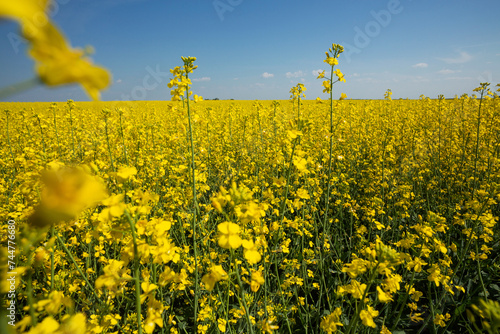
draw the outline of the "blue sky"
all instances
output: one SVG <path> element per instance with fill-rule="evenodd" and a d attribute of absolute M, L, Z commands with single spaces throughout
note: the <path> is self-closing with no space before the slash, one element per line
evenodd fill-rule
<path fill-rule="evenodd" d="M 199 67 L 192 76 L 194 92 L 206 98 L 235 99 L 288 99 L 290 88 L 300 82 L 305 84 L 307 99 L 327 98 L 316 75 L 318 70 L 327 69 L 324 52 L 334 43 L 343 44 L 346 50 L 340 57 L 338 67 L 345 74 L 347 82 L 334 85 L 334 94 L 346 93 L 349 98 L 381 99 L 387 89 L 393 90 L 393 98 L 418 98 L 421 94 L 435 98 L 439 93 L 448 97 L 469 93 L 483 81 L 500 83 L 500 0 L 397 0 L 367 1 L 313 0 L 309 1 L 285 0 L 55 0 L 51 16 L 75 48 L 91 45 L 95 48 L 94 62 L 109 69 L 113 76 L 113 84 L 102 95 L 102 100 L 165 100 L 171 98 L 167 86 L 170 69 L 181 64 L 180 56 L 195 56 Z M 0 21 L 0 89 L 34 77 L 33 62 L 27 55 L 25 43 L 18 39 L 19 30 L 15 22 Z M 78 85 L 56 88 L 39 87 L 8 97 L 4 101 L 42 101 L 89 100 Z"/>

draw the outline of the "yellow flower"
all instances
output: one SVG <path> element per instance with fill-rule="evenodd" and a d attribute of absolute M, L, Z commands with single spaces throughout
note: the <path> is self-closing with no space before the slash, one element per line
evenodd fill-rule
<path fill-rule="evenodd" d="M 332 57 L 329 56 L 327 52 L 326 54 L 326 60 L 325 58 L 324 62 L 332 66 L 334 66 L 338 64 L 338 60 L 336 58 Z"/>
<path fill-rule="evenodd" d="M 205 274 L 202 279 L 202 281 L 205 285 L 205 286 L 208 291 L 212 291 L 214 288 L 216 283 L 226 278 L 227 274 L 223 269 L 221 265 L 216 265 L 211 267 L 211 269 L 209 274 Z"/>
<path fill-rule="evenodd" d="M 339 99 L 339 100 L 343 100 L 347 98 L 347 95 L 345 93 L 341 93 L 341 95 Z"/>
<path fill-rule="evenodd" d="M 342 272 L 347 272 L 351 278 L 354 278 L 361 274 L 362 274 L 367 271 L 367 266 L 369 262 L 363 259 L 357 258 L 355 260 L 354 258 L 350 264 L 345 264 L 343 268 L 342 267 Z"/>
<path fill-rule="evenodd" d="M 80 83 L 90 97 L 94 100 L 99 100 L 100 96 L 100 91 L 108 87 L 111 81 L 111 76 L 107 70 L 98 66 L 93 65 L 86 56 L 84 51 L 77 49 L 71 49 L 66 43 L 64 38 L 53 24 L 48 23 L 44 28 L 44 33 L 24 36 L 33 44 L 29 52 L 36 62 L 36 70 L 41 80 L 46 84 L 50 86 L 75 83 Z"/>
<path fill-rule="evenodd" d="M 427 270 L 428 273 L 429 271 L 429 276 L 427 277 L 428 281 L 433 282 L 439 287 L 440 281 L 442 277 L 441 272 L 437 264 L 433 264 L 432 267 Z"/>
<path fill-rule="evenodd" d="M 84 210 L 93 206 L 106 197 L 106 190 L 103 182 L 99 179 L 90 175 L 82 168 L 70 168 L 62 167 L 57 164 L 53 164 L 51 169 L 42 174 L 42 180 L 44 184 L 41 194 L 41 199 L 40 204 L 29 219 L 30 224 L 37 227 L 44 227 L 60 221 L 67 221 L 75 218 Z"/>
<path fill-rule="evenodd" d="M 72 302 L 69 297 L 65 297 L 63 292 L 54 290 L 49 294 L 48 299 L 44 299 L 39 301 L 36 305 L 40 310 L 44 309 L 43 310 L 52 315 L 58 314 L 61 310 L 61 306 L 71 306 Z"/>
<path fill-rule="evenodd" d="M 87 333 L 86 328 L 86 319 L 84 314 L 80 313 L 76 313 L 76 314 L 68 318 L 65 317 L 69 317 L 67 315 L 63 317 L 64 321 L 61 327 L 60 326 L 60 331 L 56 332 L 59 334 L 83 334 Z"/>
<path fill-rule="evenodd" d="M 437 313 L 434 319 L 434 322 L 435 324 L 440 326 L 441 327 L 446 327 L 446 323 L 445 322 L 450 320 L 451 317 L 449 313 L 444 314 L 446 315 L 438 314 Z"/>
<path fill-rule="evenodd" d="M 264 284 L 265 281 L 262 275 L 261 271 L 254 271 L 256 272 L 252 272 L 251 281 L 251 289 L 253 292 L 257 292 L 262 284 Z"/>
<path fill-rule="evenodd" d="M 410 320 L 413 322 L 419 322 L 425 320 L 421 317 L 422 313 L 417 313 L 413 314 L 413 312 L 410 316 Z"/>
<path fill-rule="evenodd" d="M 126 205 L 123 201 L 124 199 L 124 194 L 120 194 L 111 196 L 101 202 L 108 207 L 104 209 L 99 213 L 99 221 L 103 222 L 110 221 L 115 217 L 119 217 L 123 215 L 125 211 Z"/>
<path fill-rule="evenodd" d="M 148 281 L 141 283 L 141 287 L 144 292 L 140 297 L 142 304 L 148 297 L 150 301 L 153 300 L 155 299 L 153 298 L 155 294 L 153 293 L 157 288 L 158 290 L 158 285 L 149 283 Z"/>
<path fill-rule="evenodd" d="M 412 301 L 413 300 L 417 302 L 419 301 L 420 297 L 424 296 L 423 295 L 423 293 L 419 291 L 416 291 L 411 294 Z"/>
<path fill-rule="evenodd" d="M 427 265 L 427 263 L 420 258 L 419 257 L 415 257 L 413 261 L 407 263 L 407 269 L 415 268 L 414 269 L 414 271 L 417 272 L 421 272 L 422 270 L 422 266 Z"/>
<path fill-rule="evenodd" d="M 300 131 L 296 130 L 288 130 L 287 132 L 287 136 L 289 140 L 293 140 L 298 137 L 302 136 L 304 134 Z"/>
<path fill-rule="evenodd" d="M 218 241 L 219 246 L 223 248 L 230 249 L 235 249 L 241 246 L 242 240 L 239 235 L 240 227 L 236 224 L 229 222 L 225 222 L 218 225 L 219 234 Z"/>
<path fill-rule="evenodd" d="M 266 319 L 259 321 L 258 325 L 260 329 L 263 333 L 272 334 L 273 332 L 273 330 L 275 330 L 279 329 L 279 326 L 275 325 L 274 325 L 272 320 L 264 320 Z"/>
<path fill-rule="evenodd" d="M 323 88 L 323 93 L 330 93 L 331 89 L 331 85 L 329 80 L 324 80 L 323 82 L 324 90 Z"/>
<path fill-rule="evenodd" d="M 170 269 L 172 268 L 166 267 L 164 271 L 159 276 L 159 278 L 158 283 L 162 286 L 164 286 L 175 279 L 176 279 L 176 272 Z"/>
<path fill-rule="evenodd" d="M 310 199 L 310 197 L 309 193 L 306 189 L 302 188 L 299 188 L 296 193 L 298 198 L 305 199 Z"/>
<path fill-rule="evenodd" d="M 93 65 L 85 56 L 85 52 L 78 49 L 72 49 L 58 29 L 50 21 L 45 13 L 49 0 L 38 1 L 34 0 L 21 0 L 19 1 L 5 1 L 0 4 L 0 16 L 5 16 L 16 20 L 21 24 L 23 37 L 30 42 L 29 53 L 36 63 L 36 70 L 40 79 L 47 85 L 57 85 L 73 83 L 80 83 L 93 100 L 98 100 L 100 92 L 110 84 L 111 76 L 105 69 Z"/>
<path fill-rule="evenodd" d="M 343 326 L 343 324 L 341 323 L 339 318 L 342 312 L 339 306 L 333 312 L 325 317 L 323 317 L 321 321 L 320 326 L 322 330 L 328 333 L 333 333 L 337 331 L 337 326 Z"/>
<path fill-rule="evenodd" d="M 389 330 L 385 325 L 383 325 L 381 330 L 380 333 L 381 334 L 392 334 Z"/>
<path fill-rule="evenodd" d="M 374 317 L 378 316 L 379 312 L 374 309 L 369 305 L 367 305 L 367 309 L 366 310 L 362 310 L 359 315 L 361 320 L 362 320 L 363 325 L 370 327 L 375 328 L 376 326 L 373 320 Z"/>
<path fill-rule="evenodd" d="M 128 180 L 132 176 L 137 174 L 137 170 L 136 167 L 129 167 L 125 166 L 127 167 L 121 167 L 118 169 L 117 176 L 119 180 L 123 182 L 124 181 Z"/>
<path fill-rule="evenodd" d="M 255 264 L 261 261 L 261 255 L 255 246 L 254 242 L 250 240 L 242 240 L 242 245 L 245 250 L 244 251 L 244 256 L 250 264 Z"/>
<path fill-rule="evenodd" d="M 307 159 L 305 159 L 301 157 L 294 157 L 293 162 L 294 165 L 300 173 L 306 173 L 306 175 L 309 171 L 307 167 L 307 163 L 308 163 Z"/>
<path fill-rule="evenodd" d="M 59 323 L 50 316 L 48 317 L 47 317 L 40 323 L 29 331 L 30 334 L 51 334 L 56 333 L 56 330 L 58 330 L 60 326 Z"/>
<path fill-rule="evenodd" d="M 152 284 L 148 282 L 143 282 L 142 284 L 141 282 L 141 287 L 145 294 L 148 294 L 152 292 L 158 288 L 158 286 L 154 284 Z"/>
<path fill-rule="evenodd" d="M 49 1 L 50 0 L 18 0 L 16 1 L 2 1 L 0 4 L 0 16 L 8 17 L 12 19 L 24 21 L 25 20 L 31 20 L 38 15 L 42 15 L 46 19 L 45 9 Z"/>
<path fill-rule="evenodd" d="M 392 296 L 388 293 L 384 292 L 380 287 L 381 286 L 377 286 L 378 298 L 380 302 L 385 303 L 392 301 L 394 301 L 393 300 Z"/>
<path fill-rule="evenodd" d="M 338 81 L 344 82 L 346 81 L 343 74 L 342 73 L 339 69 L 336 69 L 334 72 L 334 74 L 338 77 Z"/>
<path fill-rule="evenodd" d="M 222 333 L 225 333 L 226 329 L 226 325 L 227 323 L 225 319 L 221 318 L 220 318 L 217 320 L 218 328 Z"/>

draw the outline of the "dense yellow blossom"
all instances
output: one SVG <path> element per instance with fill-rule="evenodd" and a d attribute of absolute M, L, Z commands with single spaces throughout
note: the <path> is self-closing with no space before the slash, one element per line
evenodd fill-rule
<path fill-rule="evenodd" d="M 307 326 L 311 333 L 411 331 L 467 328 L 498 332 L 496 295 L 498 241 L 499 147 L 498 97 L 482 101 L 479 116 L 479 98 L 399 100 L 332 100 L 321 104 L 303 99 L 302 86 L 295 86 L 290 101 L 201 101 L 190 104 L 193 146 L 186 112 L 186 91 L 195 66 L 186 58 L 187 66 L 172 70 L 176 89 L 184 89 L 184 101 L 154 101 L 131 103 L 1 103 L 3 128 L 0 149 L 0 209 L 5 221 L 1 226 L 0 275 L 4 295 L 15 289 L 18 333 L 116 333 L 251 332 L 279 333 L 303 331 Z M 16 242 L 16 249 L 8 248 L 8 240 Z M 18 265 L 14 275 L 8 261 Z"/>

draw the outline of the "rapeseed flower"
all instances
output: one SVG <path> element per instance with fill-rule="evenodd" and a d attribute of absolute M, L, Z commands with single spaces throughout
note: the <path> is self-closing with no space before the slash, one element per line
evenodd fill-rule
<path fill-rule="evenodd" d="M 242 240 L 242 245 L 244 249 L 244 256 L 247 261 L 251 264 L 255 264 L 259 262 L 260 262 L 262 256 L 261 255 L 253 241 L 249 240 Z"/>
<path fill-rule="evenodd" d="M 322 318 L 320 325 L 321 329 L 326 332 L 329 333 L 334 333 L 338 330 L 338 326 L 343 326 L 343 325 L 340 321 L 340 316 L 342 313 L 341 307 L 337 307 L 332 313 Z"/>
<path fill-rule="evenodd" d="M 363 325 L 374 328 L 376 327 L 376 323 L 372 320 L 379 315 L 379 311 L 378 311 L 374 309 L 369 305 L 368 304 L 366 309 L 361 310 L 359 316 L 362 321 Z"/>
<path fill-rule="evenodd" d="M 241 246 L 242 240 L 239 235 L 240 227 L 236 224 L 229 222 L 224 222 L 217 226 L 219 232 L 218 241 L 219 246 L 223 248 L 230 249 L 235 249 Z"/>
<path fill-rule="evenodd" d="M 227 274 L 222 267 L 223 266 L 217 265 L 213 265 L 215 266 L 212 266 L 209 273 L 204 275 L 201 281 L 205 284 L 205 286 L 208 291 L 212 291 L 214 288 L 216 283 L 227 278 Z"/>
<path fill-rule="evenodd" d="M 259 290 L 260 286 L 264 284 L 265 282 L 265 280 L 263 276 L 261 271 L 253 271 L 251 275 L 251 289 L 253 292 L 257 292 Z"/>

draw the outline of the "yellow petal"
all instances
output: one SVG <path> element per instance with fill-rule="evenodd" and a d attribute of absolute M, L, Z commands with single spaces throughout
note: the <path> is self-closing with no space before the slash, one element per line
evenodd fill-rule
<path fill-rule="evenodd" d="M 48 0 L 17 0 L 15 1 L 4 1 L 0 2 L 0 16 L 5 16 L 17 20 L 35 20 L 37 15 L 45 15 L 45 10 L 48 4 Z"/>

